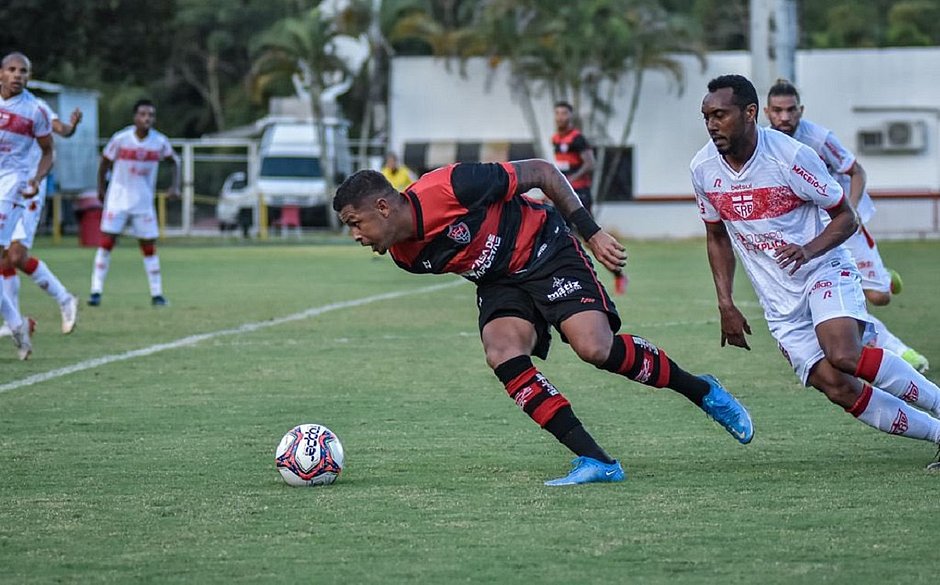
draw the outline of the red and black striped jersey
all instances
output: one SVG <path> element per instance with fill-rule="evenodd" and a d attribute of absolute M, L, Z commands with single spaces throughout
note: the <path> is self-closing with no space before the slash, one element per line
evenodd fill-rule
<path fill-rule="evenodd" d="M 555 133 L 552 137 L 555 163 L 557 168 L 567 177 L 576 172 L 583 166 L 583 159 L 581 153 L 591 148 L 589 143 L 579 129 L 574 128 L 564 133 Z M 571 182 L 572 188 L 577 189 L 590 188 L 593 176 L 589 173 Z"/>
<path fill-rule="evenodd" d="M 393 245 L 388 252 L 401 268 L 414 273 L 455 273 L 475 282 L 489 281 L 505 276 L 529 271 L 550 256 L 568 229 L 554 207 L 545 205 L 516 192 L 518 187 L 515 171 L 511 163 L 458 163 L 429 172 L 406 189 L 404 195 L 411 206 L 415 230 L 415 238 Z"/>

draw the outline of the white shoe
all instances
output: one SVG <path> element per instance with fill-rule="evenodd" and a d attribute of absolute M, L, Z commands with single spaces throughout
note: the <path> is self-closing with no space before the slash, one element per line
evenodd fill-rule
<path fill-rule="evenodd" d="M 62 324 L 61 328 L 63 334 L 70 334 L 74 329 L 76 324 L 77 318 L 79 299 L 74 295 L 70 295 L 69 299 L 59 305 L 62 319 Z"/>
<path fill-rule="evenodd" d="M 18 356 L 20 360 L 27 360 L 30 356 L 32 352 L 32 346 L 30 340 L 29 327 L 30 327 L 28 319 L 24 319 L 21 326 L 19 328 L 12 330 L 12 336 L 13 342 L 17 349 Z"/>
<path fill-rule="evenodd" d="M 10 337 L 12 336 L 12 332 L 8 324 L 4 323 L 0 327 L 0 337 Z"/>

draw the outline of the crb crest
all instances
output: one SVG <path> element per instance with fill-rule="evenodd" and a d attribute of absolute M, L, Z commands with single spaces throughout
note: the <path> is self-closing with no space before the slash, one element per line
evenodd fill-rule
<path fill-rule="evenodd" d="M 468 227 L 463 221 L 459 223 L 450 225 L 447 231 L 447 237 L 448 237 L 459 244 L 466 245 L 470 243 L 471 239 L 471 233 Z"/>
<path fill-rule="evenodd" d="M 754 212 L 754 207 L 753 196 L 743 194 L 741 195 L 733 195 L 731 199 L 732 201 L 732 208 L 736 214 L 743 218 L 749 217 Z"/>

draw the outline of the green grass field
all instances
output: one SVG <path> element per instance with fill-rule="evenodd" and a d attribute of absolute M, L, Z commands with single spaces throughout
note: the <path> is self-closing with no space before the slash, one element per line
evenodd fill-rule
<path fill-rule="evenodd" d="M 703 242 L 630 244 L 630 289 L 618 302 L 626 330 L 649 337 L 689 371 L 714 373 L 749 406 L 758 431 L 752 445 L 739 445 L 686 400 L 667 390 L 650 389 L 584 365 L 558 340 L 542 370 L 570 399 L 576 412 L 610 453 L 622 459 L 630 479 L 622 484 L 546 489 L 541 481 L 567 472 L 570 454 L 516 409 L 482 359 L 472 285 L 460 284 L 422 292 L 425 287 L 458 281 L 455 277 L 416 277 L 350 244 L 235 246 L 169 244 L 160 247 L 169 309 L 152 309 L 137 247 L 125 240 L 116 251 L 101 308 L 82 307 L 77 331 L 67 338 L 58 333 L 58 308 L 27 279 L 22 283 L 23 310 L 39 319 L 32 360 L 17 363 L 10 341 L 0 343 L 0 578 L 1 583 L 753 583 L 937 583 L 940 476 L 923 471 L 935 452 L 929 444 L 883 435 L 855 421 L 816 392 L 800 386 L 768 334 L 750 287 L 740 274 L 737 296 L 754 329 L 751 352 L 720 347 L 717 314 Z M 877 313 L 894 331 L 940 366 L 936 292 L 940 287 L 940 242 L 884 243 L 882 254 L 905 278 L 905 292 Z M 347 453 L 347 468 L 333 487 L 290 489 L 275 471 L 273 452 L 282 434 L 301 421 L 325 423 L 341 437 Z M 41 242 L 36 250 L 72 289 L 86 297 L 93 252 Z M 126 353 L 198 334 L 210 334 L 198 342 L 140 356 Z M 317 308 L 311 316 L 234 332 L 242 324 L 263 322 Z M 404 294 L 355 306 L 341 304 L 384 293 Z M 24 386 L 22 380 L 45 374 L 56 377 Z M 91 360 L 108 356 L 123 358 L 94 367 Z"/>

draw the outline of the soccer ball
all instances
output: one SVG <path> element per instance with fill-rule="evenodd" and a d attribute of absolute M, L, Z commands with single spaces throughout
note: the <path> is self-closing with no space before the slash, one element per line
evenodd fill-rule
<path fill-rule="evenodd" d="M 316 424 L 302 424 L 290 430 L 281 440 L 276 451 L 276 466 L 284 481 L 291 486 L 311 486 L 332 484 L 341 472 L 344 462 L 344 453 L 342 445 L 337 436 L 327 427 Z"/>

